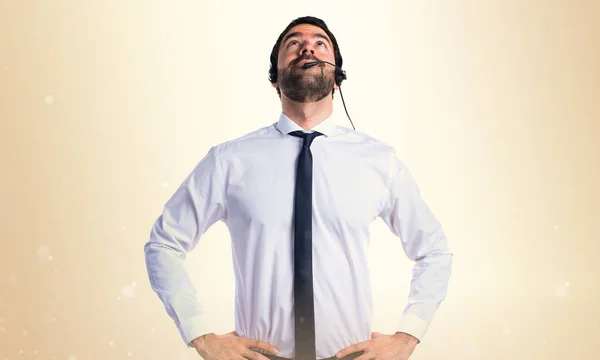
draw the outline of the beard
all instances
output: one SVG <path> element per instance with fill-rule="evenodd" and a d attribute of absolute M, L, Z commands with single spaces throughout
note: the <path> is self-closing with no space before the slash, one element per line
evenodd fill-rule
<path fill-rule="evenodd" d="M 334 73 L 325 71 L 326 64 L 322 63 L 308 69 L 304 69 L 295 65 L 288 68 L 279 70 L 278 75 L 280 90 L 284 95 L 293 101 L 303 103 L 307 103 L 316 102 L 321 100 L 332 92 L 334 84 Z"/>

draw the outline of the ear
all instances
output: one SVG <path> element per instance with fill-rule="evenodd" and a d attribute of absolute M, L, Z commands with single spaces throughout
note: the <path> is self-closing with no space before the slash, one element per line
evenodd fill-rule
<path fill-rule="evenodd" d="M 338 90 L 339 88 L 338 84 L 335 82 L 334 83 L 334 90 Z"/>
<path fill-rule="evenodd" d="M 278 86 L 278 82 L 274 82 L 276 83 L 272 83 L 272 86 L 275 88 L 279 87 Z"/>

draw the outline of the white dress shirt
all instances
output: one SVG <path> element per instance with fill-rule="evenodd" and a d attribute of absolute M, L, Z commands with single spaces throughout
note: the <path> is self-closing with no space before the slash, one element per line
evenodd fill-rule
<path fill-rule="evenodd" d="M 303 129 L 282 113 L 277 122 L 230 141 L 212 147 L 167 202 L 162 213 L 155 222 L 144 248 L 150 283 L 178 328 L 185 343 L 212 330 L 206 326 L 196 291 L 182 265 L 187 253 L 192 250 L 209 227 L 219 220 L 225 222 L 231 237 L 235 284 L 235 330 L 239 336 L 266 341 L 279 349 L 281 357 L 294 358 L 293 247 L 293 202 L 297 159 L 303 140 L 288 133 Z M 367 254 L 370 238 L 369 227 L 379 216 L 401 241 L 405 253 L 414 263 L 410 295 L 397 329 L 422 340 L 436 311 L 446 295 L 451 272 L 452 255 L 440 224 L 420 197 L 418 188 L 405 165 L 399 160 L 393 148 L 367 135 L 338 125 L 333 115 L 307 132 L 318 131 L 325 135 L 316 138 L 310 147 L 313 157 L 313 266 L 317 359 L 328 358 L 349 345 L 370 339 L 373 305 Z"/>

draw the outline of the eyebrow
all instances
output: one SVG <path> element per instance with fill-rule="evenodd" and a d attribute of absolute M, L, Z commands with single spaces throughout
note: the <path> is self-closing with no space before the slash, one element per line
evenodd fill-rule
<path fill-rule="evenodd" d="M 294 32 L 285 36 L 285 37 L 283 40 L 282 44 L 286 43 L 290 38 L 294 37 L 298 37 L 302 35 L 302 33 L 298 32 Z M 324 40 L 330 45 L 331 45 L 329 39 L 324 35 L 320 33 L 315 33 L 313 36 L 313 37 L 320 38 Z"/>

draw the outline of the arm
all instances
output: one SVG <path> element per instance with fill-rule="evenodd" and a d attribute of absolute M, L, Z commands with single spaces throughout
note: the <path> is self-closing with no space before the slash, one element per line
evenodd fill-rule
<path fill-rule="evenodd" d="M 419 190 L 406 166 L 392 152 L 391 159 L 391 167 L 386 196 L 380 216 L 393 233 L 401 239 L 404 252 L 410 260 L 415 262 L 413 268 L 413 274 L 408 302 L 396 332 L 409 334 L 421 341 L 425 334 L 435 313 L 446 296 L 451 272 L 452 254 L 448 246 L 446 237 L 439 222 L 422 199 Z"/>
<path fill-rule="evenodd" d="M 149 240 L 144 247 L 146 265 L 151 286 L 162 302 L 168 314 L 175 323 L 185 343 L 190 347 L 193 339 L 208 333 L 203 324 L 202 307 L 197 298 L 197 294 L 183 265 L 187 253 L 194 249 L 200 238 L 212 224 L 226 217 L 224 197 L 224 184 L 216 156 L 216 150 L 214 146 L 183 182 L 165 205 L 162 213 L 153 225 Z"/>

